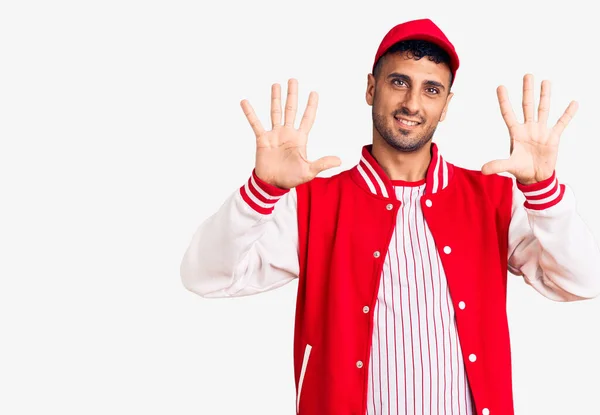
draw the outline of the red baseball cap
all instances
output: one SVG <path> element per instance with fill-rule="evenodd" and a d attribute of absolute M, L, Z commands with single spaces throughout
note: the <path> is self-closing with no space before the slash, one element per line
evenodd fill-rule
<path fill-rule="evenodd" d="M 454 47 L 440 28 L 429 19 L 418 19 L 399 24 L 392 28 L 386 35 L 381 42 L 377 51 L 373 65 L 373 71 L 378 61 L 386 52 L 391 46 L 400 41 L 417 39 L 431 42 L 439 46 L 449 54 L 450 58 L 450 67 L 454 82 L 459 63 L 459 59 Z"/>

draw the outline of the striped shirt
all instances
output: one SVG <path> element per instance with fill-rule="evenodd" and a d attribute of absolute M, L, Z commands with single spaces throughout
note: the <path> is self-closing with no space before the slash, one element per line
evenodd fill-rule
<path fill-rule="evenodd" d="M 473 403 L 467 379 L 455 322 L 454 311 L 441 261 L 429 228 L 425 222 L 419 201 L 425 190 L 425 180 L 411 183 L 393 181 L 396 197 L 402 204 L 398 212 L 396 225 L 386 256 L 373 317 L 373 338 L 370 358 L 367 415 L 411 415 L 432 414 L 473 415 Z"/>

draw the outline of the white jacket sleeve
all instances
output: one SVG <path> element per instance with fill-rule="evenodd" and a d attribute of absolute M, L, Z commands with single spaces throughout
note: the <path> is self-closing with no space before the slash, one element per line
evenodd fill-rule
<path fill-rule="evenodd" d="M 590 231 L 576 211 L 576 203 L 572 190 L 563 184 L 559 184 L 555 174 L 543 182 L 530 185 L 522 185 L 514 180 L 511 223 L 509 227 L 508 268 L 511 273 L 524 277 L 525 282 L 547 298 L 556 301 L 572 301 L 593 298 L 600 294 L 600 250 Z"/>
<path fill-rule="evenodd" d="M 205 298 L 234 297 L 245 296 L 263 292 L 277 288 L 297 278 L 299 272 L 296 194 L 295 189 L 287 190 L 277 188 L 262 181 L 253 173 L 248 182 L 228 198 L 217 212 L 203 222 L 195 232 L 181 262 L 180 271 L 182 282 L 187 289 Z"/>

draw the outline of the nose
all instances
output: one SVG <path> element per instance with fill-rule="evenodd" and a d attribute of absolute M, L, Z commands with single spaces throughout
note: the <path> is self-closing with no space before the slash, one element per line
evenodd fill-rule
<path fill-rule="evenodd" d="M 409 113 L 406 115 L 414 115 L 418 114 L 420 106 L 420 97 L 418 89 L 410 89 L 404 96 L 405 100 L 401 103 L 404 108 L 404 110 Z"/>

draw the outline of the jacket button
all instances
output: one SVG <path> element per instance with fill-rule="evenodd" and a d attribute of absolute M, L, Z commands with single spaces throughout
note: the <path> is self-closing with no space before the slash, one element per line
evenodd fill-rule
<path fill-rule="evenodd" d="M 363 313 L 365 313 L 365 314 L 369 312 L 369 308 L 368 306 L 364 306 L 363 309 Z"/>
<path fill-rule="evenodd" d="M 451 253 L 451 248 L 449 246 L 445 246 L 443 249 L 444 253 L 449 254 Z"/>
<path fill-rule="evenodd" d="M 475 362 L 477 358 L 475 354 L 471 354 L 469 355 L 469 359 L 471 362 Z"/>
<path fill-rule="evenodd" d="M 391 210 L 393 209 L 393 205 L 391 204 L 387 204 L 386 208 L 387 210 Z"/>
<path fill-rule="evenodd" d="M 484 408 L 482 411 L 482 415 L 488 415 L 490 414 L 490 410 L 488 408 Z"/>
<path fill-rule="evenodd" d="M 375 258 L 379 258 L 380 257 L 380 253 L 379 251 L 375 251 L 373 254 L 373 255 Z"/>
<path fill-rule="evenodd" d="M 359 360 L 359 361 L 356 362 L 357 369 L 358 367 L 359 369 L 363 367 L 363 362 Z"/>
<path fill-rule="evenodd" d="M 460 301 L 458 305 L 461 310 L 465 309 L 466 305 L 464 301 Z"/>
<path fill-rule="evenodd" d="M 427 207 L 431 207 L 432 205 L 432 201 L 428 199 L 425 201 L 425 203 Z"/>

